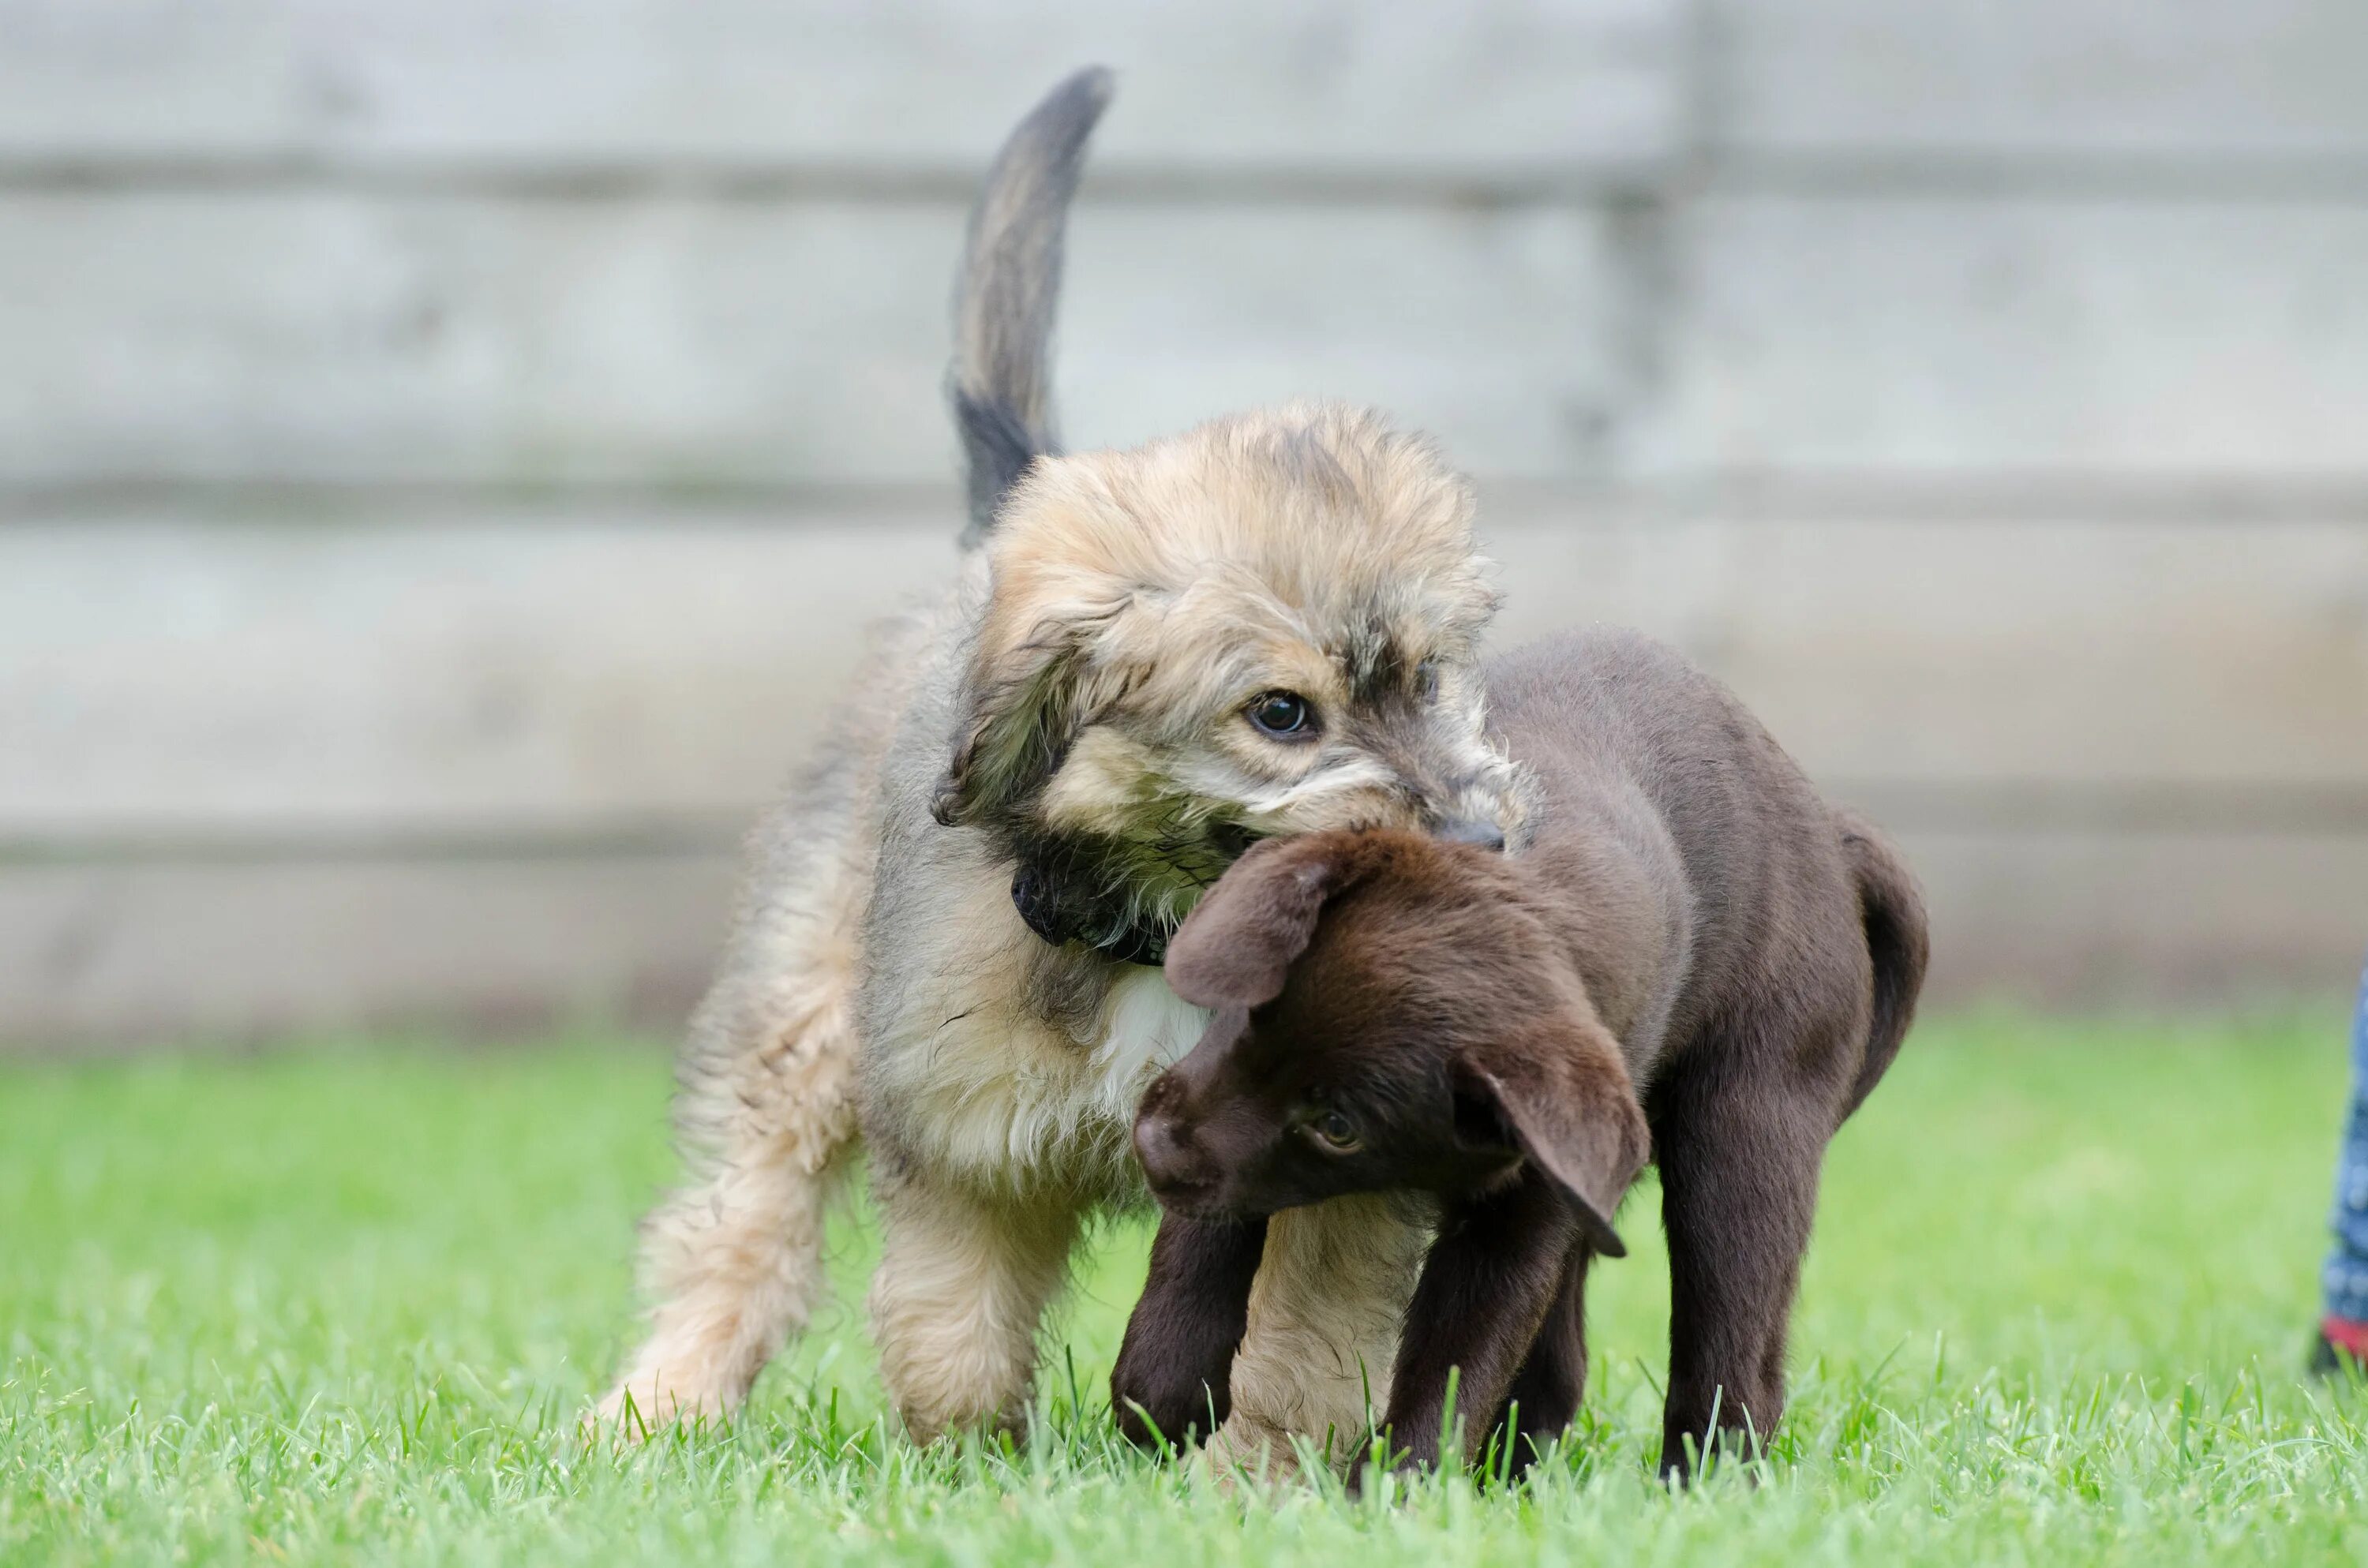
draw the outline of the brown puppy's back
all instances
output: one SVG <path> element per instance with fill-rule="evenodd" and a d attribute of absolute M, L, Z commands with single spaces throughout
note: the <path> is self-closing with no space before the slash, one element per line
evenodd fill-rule
<path fill-rule="evenodd" d="M 1560 891 L 1591 961 L 1590 994 L 1627 1051 L 1640 1091 L 1647 1094 L 1667 1063 L 1734 1018 L 1839 1013 L 1832 1061 L 1802 1064 L 1864 1094 L 1860 1069 L 1879 1054 L 1873 1075 L 1896 1051 L 1922 969 L 1923 921 L 1910 881 L 1894 853 L 1863 824 L 1834 811 L 1735 695 L 1667 647 L 1635 631 L 1601 628 L 1550 638 L 1498 657 L 1487 669 L 1492 728 L 1531 776 L 1536 801 L 1524 855 L 1533 882 Z M 1600 947 L 1611 921 L 1590 911 L 1608 889 L 1627 906 L 1638 879 L 1668 948 L 1648 995 L 1622 995 L 1641 972 L 1635 962 L 1606 964 Z M 1882 913 L 1893 974 L 1877 977 L 1865 937 L 1870 906 Z M 1871 1052 L 1870 991 L 1888 1038 Z M 1637 925 L 1633 906 L 1619 918 Z"/>

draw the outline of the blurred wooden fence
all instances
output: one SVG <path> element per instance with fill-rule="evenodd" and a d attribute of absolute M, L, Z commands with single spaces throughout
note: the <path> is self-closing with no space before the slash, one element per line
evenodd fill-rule
<path fill-rule="evenodd" d="M 2342 986 L 2368 939 L 2368 13 L 2352 0 L 1497 0 L 1469 5 L 716 0 L 0 0 L 0 1040 L 215 1038 L 399 1018 L 529 1021 L 577 1010 L 666 1016 L 697 983 L 723 920 L 735 836 L 803 748 L 871 617 L 945 574 L 957 515 L 939 387 L 948 290 L 970 186 L 1008 123 L 1065 68 L 1102 59 L 1123 74 L 1076 224 L 1059 385 L 1074 443 L 1126 442 L 1253 401 L 1309 392 L 1371 400 L 1433 430 L 1482 482 L 1510 638 L 1593 617 L 1664 632 L 1737 685 L 1815 771 L 1899 829 L 1931 885 L 1945 994 L 2152 1000 Z"/>

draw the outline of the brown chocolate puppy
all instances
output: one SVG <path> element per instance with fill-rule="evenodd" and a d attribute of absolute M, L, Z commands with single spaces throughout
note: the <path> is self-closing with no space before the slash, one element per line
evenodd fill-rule
<path fill-rule="evenodd" d="M 1470 1456 L 1507 1420 L 1517 1463 L 1569 1421 L 1583 1391 L 1583 1278 L 1591 1256 L 1622 1252 L 1610 1218 L 1648 1153 L 1660 1167 L 1674 1301 L 1662 1471 L 1682 1474 L 1713 1441 L 1769 1435 L 1782 1414 L 1786 1330 L 1827 1142 L 1889 1065 L 1910 1020 L 1929 952 L 1921 902 L 1896 853 L 1855 819 L 1828 806 L 1732 695 L 1648 639 L 1604 631 L 1553 641 L 1502 659 L 1488 673 L 1494 730 L 1531 778 L 1530 833 L 1510 856 L 1399 833 L 1325 833 L 1252 848 L 1189 918 L 1167 953 L 1167 981 L 1178 996 L 1216 1010 L 1200 1044 L 1150 1087 L 1135 1125 L 1136 1150 L 1165 1211 L 1148 1281 L 1113 1377 L 1114 1403 L 1130 1432 L 1179 1435 L 1225 1409 L 1224 1391 L 1269 1213 L 1347 1193 L 1407 1187 L 1438 1195 L 1441 1220 L 1406 1318 L 1384 1419 L 1401 1464 L 1438 1456 L 1453 1375 Z"/>

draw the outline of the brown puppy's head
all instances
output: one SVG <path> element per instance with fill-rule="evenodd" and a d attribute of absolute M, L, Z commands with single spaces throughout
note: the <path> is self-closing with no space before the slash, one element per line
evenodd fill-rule
<path fill-rule="evenodd" d="M 1136 1151 L 1163 1205 L 1194 1214 L 1249 1216 L 1357 1191 L 1407 1187 L 1452 1195 L 1480 1192 L 1511 1178 L 1526 1159 L 1566 1190 L 1594 1247 L 1616 1256 L 1623 1251 L 1609 1218 L 1648 1153 L 1649 1134 L 1617 1042 L 1600 1023 L 1534 905 L 1516 863 L 1475 848 L 1388 832 L 1322 834 L 1254 847 L 1185 922 L 1167 955 L 1168 983 L 1181 998 L 1216 1009 L 1202 1040 L 1146 1092 L 1135 1126 Z"/>
<path fill-rule="evenodd" d="M 1013 492 L 987 540 L 992 594 L 971 657 L 950 767 L 933 801 L 939 820 L 996 831 L 1014 858 L 1057 860 L 1126 915 L 1173 926 L 1248 842 L 1333 827 L 1392 826 L 1501 840 L 1514 815 L 1511 765 L 1484 738 L 1475 643 L 1497 602 L 1471 538 L 1472 495 L 1427 444 L 1356 410 L 1306 405 L 1224 420 L 1138 449 L 1042 459 Z"/>

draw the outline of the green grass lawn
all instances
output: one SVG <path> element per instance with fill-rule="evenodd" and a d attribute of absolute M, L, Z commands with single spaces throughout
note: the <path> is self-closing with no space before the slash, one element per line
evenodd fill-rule
<path fill-rule="evenodd" d="M 1581 1426 L 1525 1488 L 1487 1492 L 1451 1478 L 1360 1503 L 1313 1487 L 1250 1506 L 1111 1443 L 1099 1391 L 1142 1267 L 1144 1232 L 1121 1225 L 1099 1245 L 1053 1340 L 1032 1446 L 916 1452 L 884 1423 L 860 1318 L 862 1226 L 847 1228 L 840 1306 L 765 1379 L 738 1425 L 625 1450 L 579 1438 L 575 1418 L 627 1336 L 630 1225 L 666 1173 L 662 1053 L 597 1043 L 495 1056 L 384 1047 L 257 1059 L 0 1067 L 0 1562 L 322 1560 L 551 1562 L 1266 1563 L 1454 1564 L 1739 1562 L 2368 1562 L 2368 1399 L 2300 1378 L 2344 1062 L 2334 1012 L 2285 1025 L 2171 1030 L 1988 1020 L 1928 1026 L 1836 1148 L 1795 1332 L 1793 1405 L 1761 1478 L 1733 1470 L 1675 1496 L 1653 1483 L 1666 1293 L 1649 1193 L 1624 1213 L 1633 1255 L 1591 1283 L 1597 1373 Z"/>

